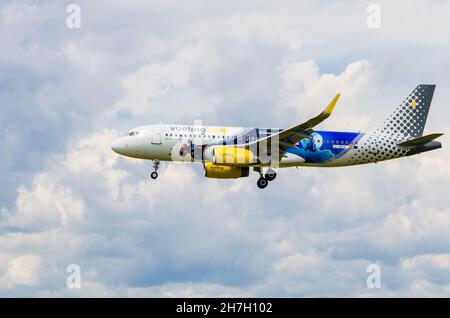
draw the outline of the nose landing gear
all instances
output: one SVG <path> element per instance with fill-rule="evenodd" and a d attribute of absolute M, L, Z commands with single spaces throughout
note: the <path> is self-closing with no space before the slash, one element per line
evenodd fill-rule
<path fill-rule="evenodd" d="M 157 172 L 159 168 L 160 162 L 159 160 L 155 159 L 154 161 L 153 159 L 153 163 L 154 171 L 150 174 L 152 175 L 150 175 L 153 180 L 154 178 L 154 180 L 158 178 L 158 172 Z"/>

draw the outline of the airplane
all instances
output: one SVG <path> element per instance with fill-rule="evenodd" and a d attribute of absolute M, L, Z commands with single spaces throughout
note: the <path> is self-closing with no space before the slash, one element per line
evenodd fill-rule
<path fill-rule="evenodd" d="M 112 150 L 118 154 L 134 158 L 152 160 L 154 171 L 149 175 L 153 179 L 157 179 L 160 161 L 198 162 L 203 164 L 205 177 L 221 179 L 232 179 L 248 177 L 251 169 L 260 175 L 256 185 L 261 189 L 266 188 L 269 182 L 275 179 L 279 168 L 296 167 L 340 167 L 372 163 L 409 156 L 441 148 L 441 143 L 435 140 L 444 134 L 434 133 L 423 136 L 423 132 L 436 85 L 421 84 L 414 89 L 380 126 L 368 133 L 314 130 L 314 128 L 331 115 L 341 94 L 336 95 L 325 109 L 318 115 L 302 123 L 286 129 L 271 128 L 224 127 L 196 125 L 166 125 L 162 124 L 141 126 L 130 130 L 123 136 L 114 141 L 111 146 Z"/>

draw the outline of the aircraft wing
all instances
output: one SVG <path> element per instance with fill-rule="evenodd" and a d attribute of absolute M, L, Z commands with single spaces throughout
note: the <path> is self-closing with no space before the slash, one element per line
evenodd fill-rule
<path fill-rule="evenodd" d="M 267 137 L 262 138 L 251 143 L 249 145 L 253 146 L 261 144 L 265 147 L 273 147 L 278 141 L 281 157 L 284 153 L 284 150 L 290 147 L 292 147 L 300 141 L 305 138 L 309 138 L 314 129 L 311 129 L 329 117 L 332 113 L 340 96 L 340 93 L 338 93 L 329 104 L 326 109 L 316 116 L 303 123 L 289 128 Z"/>

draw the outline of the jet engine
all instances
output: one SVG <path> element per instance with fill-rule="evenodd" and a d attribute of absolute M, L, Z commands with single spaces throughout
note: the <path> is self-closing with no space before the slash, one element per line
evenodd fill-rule
<path fill-rule="evenodd" d="M 249 167 L 239 167 L 222 165 L 211 163 L 206 163 L 204 167 L 205 171 L 205 177 L 211 178 L 222 179 L 234 179 L 244 177 L 249 177 Z"/>
<path fill-rule="evenodd" d="M 215 164 L 224 165 L 229 165 L 238 166 L 240 165 L 245 166 L 249 164 L 256 163 L 256 157 L 254 157 L 253 152 L 247 149 L 234 146 L 213 146 L 205 149 L 204 156 L 206 160 Z"/>

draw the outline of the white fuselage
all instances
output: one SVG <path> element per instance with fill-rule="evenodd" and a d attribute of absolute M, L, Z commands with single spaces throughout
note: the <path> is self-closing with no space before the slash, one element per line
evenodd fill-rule
<path fill-rule="evenodd" d="M 174 151 L 178 151 L 184 145 L 188 145 L 191 143 L 198 145 L 205 145 L 215 143 L 219 143 L 238 135 L 242 128 L 238 127 L 195 126 L 193 125 L 147 125 L 130 130 L 126 135 L 118 139 L 113 143 L 112 148 L 115 152 L 126 156 L 143 159 L 156 159 L 166 161 L 183 161 L 183 159 L 179 159 L 178 156 L 173 156 Z"/>
<path fill-rule="evenodd" d="M 125 136 L 119 138 L 113 143 L 112 148 L 115 152 L 129 157 L 152 160 L 171 161 L 203 161 L 201 160 L 193 160 L 191 154 L 191 146 L 234 144 L 238 145 L 255 141 L 257 136 L 242 137 L 242 133 L 249 128 L 235 127 L 201 126 L 189 125 L 160 125 L 151 125 L 138 127 L 129 131 Z M 322 140 L 323 148 L 327 146 L 335 148 L 346 148 L 345 154 L 330 161 L 313 163 L 305 162 L 304 158 L 293 153 L 286 153 L 277 166 L 281 167 L 302 166 L 313 166 L 332 167 L 362 164 L 396 158 L 405 155 L 408 150 L 395 147 L 395 139 L 390 141 L 398 151 L 381 155 L 374 155 L 381 152 L 376 143 L 370 141 L 374 139 L 372 134 L 365 135 L 361 133 L 362 137 L 357 144 L 350 143 L 327 145 L 330 140 Z M 275 132 L 279 129 L 271 129 L 270 132 Z"/>

